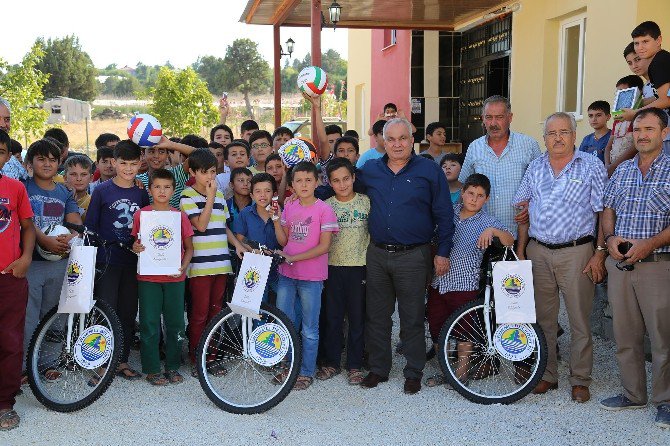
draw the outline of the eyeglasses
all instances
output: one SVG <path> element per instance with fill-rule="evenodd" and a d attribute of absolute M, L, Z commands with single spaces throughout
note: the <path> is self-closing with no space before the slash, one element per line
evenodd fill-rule
<path fill-rule="evenodd" d="M 552 139 L 556 139 L 559 135 L 562 138 L 566 138 L 570 136 L 574 132 L 566 130 L 562 130 L 558 132 L 557 131 L 553 131 L 545 133 L 545 137 Z"/>
<path fill-rule="evenodd" d="M 269 148 L 270 146 L 270 144 L 266 143 L 261 143 L 259 144 L 254 144 L 250 147 L 253 149 L 262 149 Z"/>

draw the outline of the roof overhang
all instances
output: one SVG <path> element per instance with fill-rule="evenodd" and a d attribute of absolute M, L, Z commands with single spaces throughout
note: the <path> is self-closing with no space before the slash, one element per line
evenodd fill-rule
<path fill-rule="evenodd" d="M 505 5 L 512 3 L 512 1 L 490 0 L 337 0 L 342 7 L 341 21 L 336 24 L 340 28 L 366 28 L 443 30 L 451 31 L 460 29 Z M 311 0 L 249 0 L 239 22 L 250 24 L 309 27 L 311 19 Z M 327 20 L 330 0 L 322 0 L 322 9 Z"/>

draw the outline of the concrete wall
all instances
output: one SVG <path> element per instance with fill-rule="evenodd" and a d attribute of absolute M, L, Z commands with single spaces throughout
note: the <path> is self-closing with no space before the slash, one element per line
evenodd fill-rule
<path fill-rule="evenodd" d="M 356 130 L 360 136 L 360 143 L 361 152 L 371 148 L 370 139 L 367 133 L 372 124 L 371 119 L 371 96 L 372 92 L 371 73 L 371 47 L 372 43 L 371 30 L 363 29 L 348 29 L 348 62 L 347 85 L 347 128 Z"/>
<path fill-rule="evenodd" d="M 410 111 L 410 74 L 411 30 L 397 30 L 397 44 L 388 47 L 384 47 L 384 30 L 372 30 L 371 61 L 372 94 L 371 101 L 370 119 L 373 124 L 378 114 L 382 113 L 384 105 L 390 102 L 394 103 L 409 117 Z"/>
<path fill-rule="evenodd" d="M 670 0 L 528 0 L 521 1 L 522 9 L 514 14 L 513 22 L 511 72 L 511 99 L 514 111 L 514 129 L 528 134 L 541 141 L 541 123 L 546 116 L 558 109 L 559 61 L 559 39 L 560 21 L 584 13 L 586 14 L 586 27 L 584 61 L 583 118 L 578 120 L 578 142 L 587 134 L 592 132 L 586 117 L 586 109 L 591 102 L 601 99 L 613 102 L 616 80 L 630 73 L 621 52 L 630 41 L 630 32 L 637 24 L 645 20 L 655 20 L 666 33 L 670 35 Z"/>

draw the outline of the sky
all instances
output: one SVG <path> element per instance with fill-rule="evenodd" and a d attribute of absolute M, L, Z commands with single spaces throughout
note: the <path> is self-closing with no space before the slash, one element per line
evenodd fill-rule
<path fill-rule="evenodd" d="M 95 66 L 101 69 L 115 62 L 119 68 L 127 65 L 134 68 L 139 61 L 148 65 L 164 64 L 168 59 L 174 66 L 182 68 L 192 64 L 199 56 L 210 55 L 224 58 L 226 49 L 236 38 L 246 37 L 258 42 L 261 55 L 272 64 L 273 52 L 272 26 L 246 25 L 239 22 L 248 0 L 189 0 L 185 2 L 174 0 L 141 0 L 136 2 L 112 0 L 24 0 L 4 2 L 2 9 L 0 57 L 12 64 L 19 62 L 38 37 L 55 38 L 73 34 L 78 37 L 83 50 L 89 54 Z M 281 45 L 290 37 L 296 42 L 293 57 L 303 58 L 310 48 L 309 28 L 286 27 L 281 30 Z M 342 29 L 323 28 L 322 37 L 322 52 L 335 48 L 345 59 L 347 55 L 347 31 Z"/>

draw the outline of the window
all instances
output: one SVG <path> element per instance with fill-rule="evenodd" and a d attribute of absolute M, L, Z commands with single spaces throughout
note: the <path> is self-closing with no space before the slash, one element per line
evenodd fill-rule
<path fill-rule="evenodd" d="M 582 117 L 582 105 L 584 68 L 584 48 L 586 16 L 580 16 L 562 22 L 560 26 L 559 45 L 559 76 L 558 109 L 561 111 L 572 113 L 577 117 Z"/>
<path fill-rule="evenodd" d="M 383 49 L 385 49 L 396 44 L 397 42 L 397 30 L 393 29 L 385 29 L 384 32 L 384 40 Z"/>

